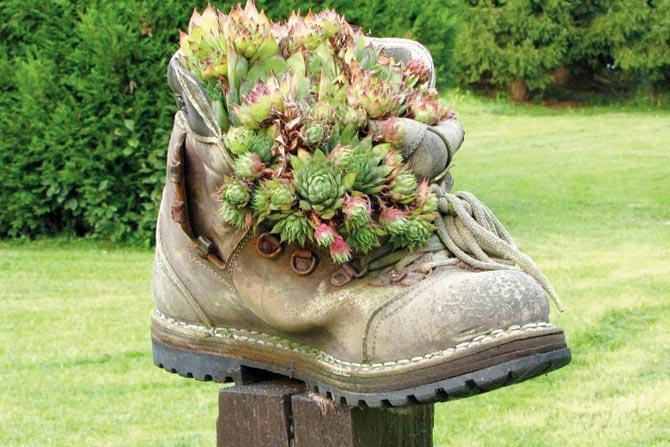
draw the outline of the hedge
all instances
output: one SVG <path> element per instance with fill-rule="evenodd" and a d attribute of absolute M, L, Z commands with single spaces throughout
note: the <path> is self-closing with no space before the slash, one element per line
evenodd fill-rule
<path fill-rule="evenodd" d="M 30 237 L 42 234 L 66 233 L 148 244 L 152 241 L 158 203 L 164 175 L 165 151 L 176 106 L 165 81 L 166 65 L 177 44 L 178 29 L 186 27 L 192 7 L 203 8 L 206 2 L 188 2 L 172 0 L 115 1 L 4 0 L 0 5 L 0 150 L 0 237 Z M 301 2 L 290 1 L 257 1 L 274 19 L 285 18 L 292 9 L 300 9 L 334 7 L 352 22 L 375 34 L 418 39 L 429 47 L 437 60 L 442 79 L 449 79 L 448 57 L 454 29 L 445 0 L 417 2 L 397 0 Z M 223 9 L 233 2 L 214 2 Z"/>
<path fill-rule="evenodd" d="M 559 82 L 571 82 L 575 88 L 615 93 L 656 92 L 670 90 L 670 0 L 466 0 L 467 5 L 453 55 L 460 83 L 508 88 L 514 85 L 523 92 L 528 89 L 540 92 L 550 85 Z"/>

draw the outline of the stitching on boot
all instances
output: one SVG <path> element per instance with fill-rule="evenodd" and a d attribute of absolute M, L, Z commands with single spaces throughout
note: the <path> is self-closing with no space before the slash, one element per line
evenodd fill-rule
<path fill-rule="evenodd" d="M 406 298 L 410 297 L 410 292 L 414 292 L 418 289 L 422 290 L 432 285 L 437 280 L 437 276 L 433 276 L 423 280 L 413 287 L 409 288 L 406 292 L 395 297 L 385 302 L 372 313 L 366 325 L 363 341 L 363 355 L 366 360 L 372 358 L 376 355 L 376 338 L 370 335 L 376 332 L 378 325 L 387 318 L 400 310 L 405 305 L 409 302 Z M 377 317 L 386 311 L 385 315 L 379 320 Z"/>
<path fill-rule="evenodd" d="M 215 275 L 219 279 L 225 284 L 229 291 L 236 294 L 237 293 L 229 277 L 221 273 L 221 269 L 213 267 L 209 262 L 205 262 L 199 255 L 191 250 L 187 250 L 190 260 L 194 263 L 204 268 Z"/>
<path fill-rule="evenodd" d="M 344 361 L 336 358 L 322 351 L 276 336 L 250 330 L 221 327 L 207 327 L 178 321 L 155 310 L 154 313 L 155 317 L 170 325 L 180 327 L 187 330 L 218 338 L 237 340 L 256 344 L 262 346 L 269 346 L 298 353 L 305 356 L 324 362 L 336 367 L 352 371 L 391 371 L 405 366 L 440 357 L 447 358 L 466 349 L 507 336 L 516 334 L 555 328 L 552 324 L 544 322 L 526 324 L 522 326 L 514 325 L 506 329 L 496 329 L 485 335 L 480 335 L 467 342 L 460 343 L 454 347 L 407 359 L 377 363 L 363 363 Z M 269 339 L 272 341 L 260 340 L 254 336 L 261 336 Z"/>
<path fill-rule="evenodd" d="M 237 267 L 237 260 L 239 257 L 241 252 L 251 237 L 252 235 L 249 230 L 245 235 L 240 241 L 230 255 L 226 263 L 226 271 L 232 274 L 233 270 Z"/>

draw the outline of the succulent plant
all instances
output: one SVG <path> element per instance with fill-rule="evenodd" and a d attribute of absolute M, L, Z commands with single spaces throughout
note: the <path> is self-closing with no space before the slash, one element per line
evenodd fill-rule
<path fill-rule="evenodd" d="M 440 102 L 438 92 L 433 89 L 427 89 L 414 93 L 408 100 L 408 108 L 411 115 L 416 120 L 426 124 L 433 125 L 446 118 L 448 112 L 445 106 Z"/>
<path fill-rule="evenodd" d="M 319 223 L 314 231 L 314 238 L 317 244 L 322 247 L 329 247 L 334 241 L 337 235 L 331 224 Z"/>
<path fill-rule="evenodd" d="M 428 221 L 419 217 L 411 216 L 405 219 L 405 224 L 402 230 L 391 235 L 391 241 L 394 246 L 407 248 L 411 250 L 425 245 L 428 241 L 434 230 L 434 226 Z"/>
<path fill-rule="evenodd" d="M 232 10 L 227 19 L 230 35 L 235 48 L 235 51 L 247 59 L 251 59 L 258 55 L 264 58 L 270 57 L 278 52 L 279 48 L 272 35 L 271 30 L 271 23 L 263 12 L 258 12 L 253 0 L 249 0 L 243 10 L 239 4 Z"/>
<path fill-rule="evenodd" d="M 263 174 L 265 167 L 259 155 L 254 153 L 247 152 L 238 157 L 235 161 L 234 168 L 235 175 L 242 178 L 252 180 L 259 178 Z"/>
<path fill-rule="evenodd" d="M 429 217 L 429 220 L 433 220 L 437 217 L 438 205 L 437 197 L 432 193 L 429 183 L 427 179 L 424 179 L 419 185 L 416 192 L 415 208 L 423 215 Z"/>
<path fill-rule="evenodd" d="M 249 93 L 243 96 L 241 104 L 233 106 L 233 111 L 241 125 L 253 128 L 259 128 L 270 119 L 272 110 L 283 111 L 283 103 L 282 94 L 279 87 L 279 84 L 275 78 L 271 78 L 266 82 L 258 82 Z"/>
<path fill-rule="evenodd" d="M 271 132 L 264 130 L 256 130 L 246 127 L 240 126 L 230 128 L 223 139 L 223 143 L 233 155 L 238 156 L 250 152 L 258 155 L 263 163 L 269 162 L 272 157 L 272 148 L 274 145 L 274 139 Z"/>
<path fill-rule="evenodd" d="M 324 142 L 327 136 L 327 129 L 325 125 L 318 122 L 314 122 L 309 124 L 305 125 L 303 133 L 304 142 L 307 146 L 311 147 L 320 148 Z"/>
<path fill-rule="evenodd" d="M 330 244 L 329 249 L 331 257 L 336 263 L 345 263 L 350 260 L 352 255 L 351 248 L 343 238 L 337 233 L 332 243 Z"/>
<path fill-rule="evenodd" d="M 327 158 L 322 152 L 317 150 L 313 155 L 304 152 L 298 156 L 293 156 L 291 159 L 294 170 L 296 190 L 301 197 L 301 207 L 305 210 L 312 210 L 324 219 L 331 219 L 343 204 L 345 188 L 343 177 L 331 160 Z"/>
<path fill-rule="evenodd" d="M 297 243 L 304 246 L 307 240 L 311 240 L 313 236 L 313 230 L 307 218 L 301 212 L 294 212 L 282 215 L 272 228 L 271 232 L 280 235 L 280 239 L 284 242 L 291 243 Z"/>
<path fill-rule="evenodd" d="M 371 119 L 377 119 L 389 116 L 399 111 L 405 99 L 405 94 L 391 82 L 375 76 L 374 72 L 368 71 L 359 71 L 354 74 L 348 96 L 348 102 L 351 107 L 361 107 Z"/>
<path fill-rule="evenodd" d="M 381 191 L 388 175 L 392 172 L 392 168 L 382 163 L 388 152 L 389 146 L 385 145 L 378 145 L 372 148 L 372 138 L 366 138 L 356 145 L 352 147 L 348 146 L 341 146 L 333 151 L 331 157 L 339 168 L 346 172 L 355 176 L 352 186 L 352 190 L 361 192 L 367 194 L 373 194 Z"/>
<path fill-rule="evenodd" d="M 240 126 L 241 127 L 231 127 L 228 131 L 224 138 L 224 144 L 230 152 L 236 156 L 239 156 L 247 152 L 252 140 L 256 137 L 256 132 L 252 129 Z"/>
<path fill-rule="evenodd" d="M 310 21 L 319 27 L 322 31 L 325 38 L 329 39 L 337 35 L 342 28 L 343 19 L 333 10 L 325 10 L 315 15 L 308 15 Z"/>
<path fill-rule="evenodd" d="M 249 215 L 244 209 L 240 209 L 234 206 L 229 204 L 228 202 L 224 202 L 221 206 L 220 211 L 220 215 L 223 221 L 230 225 L 241 228 L 248 226 L 248 221 L 247 216 Z"/>
<path fill-rule="evenodd" d="M 406 168 L 401 168 L 398 173 L 394 176 L 389 185 L 389 195 L 392 200 L 398 203 L 407 204 L 415 200 L 417 187 L 418 186 L 416 178 L 414 174 Z"/>
<path fill-rule="evenodd" d="M 365 196 L 347 196 L 345 199 L 342 211 L 346 228 L 349 231 L 366 226 L 371 223 L 371 209 L 369 199 Z"/>
<path fill-rule="evenodd" d="M 270 179 L 263 181 L 259 184 L 254 192 L 252 203 L 252 209 L 255 216 L 257 216 L 259 222 L 264 220 L 274 212 L 289 212 L 296 200 L 295 189 L 292 183 L 285 179 Z"/>
<path fill-rule="evenodd" d="M 353 28 L 333 10 L 303 16 L 293 13 L 286 22 L 274 23 L 249 0 L 244 8 L 237 6 L 227 15 L 209 6 L 201 13 L 194 12 L 187 32 L 180 35 L 180 61 L 201 83 L 223 132 L 223 146 L 233 160 L 234 176 L 225 178 L 219 192 L 221 219 L 228 224 L 243 227 L 268 226 L 286 242 L 303 245 L 310 243 L 329 250 L 334 261 L 340 264 L 389 243 L 397 247 L 414 249 L 425 243 L 434 230 L 432 222 L 438 217 L 437 200 L 427 180 L 419 184 L 398 148 L 405 144 L 407 117 L 432 125 L 455 116 L 440 101 L 436 90 L 429 88 L 431 69 L 423 60 L 414 59 L 405 64 L 367 43 L 363 33 Z"/>
<path fill-rule="evenodd" d="M 189 24 L 188 33 L 180 32 L 180 46 L 182 63 L 192 72 L 204 80 L 224 76 L 227 72 L 227 47 L 225 43 L 224 31 L 220 25 L 216 11 L 210 5 L 200 14 L 194 11 Z"/>
<path fill-rule="evenodd" d="M 372 250 L 379 247 L 381 245 L 380 238 L 385 234 L 380 228 L 374 225 L 360 226 L 352 231 L 347 239 L 347 243 L 353 248 L 363 253 L 367 253 Z"/>
<path fill-rule="evenodd" d="M 303 18 L 296 14 L 292 14 L 288 21 L 289 51 L 292 54 L 301 48 L 311 51 L 315 50 L 319 47 L 326 44 L 343 30 L 342 24 L 343 19 L 332 10 L 327 10 L 315 15 L 311 11 Z"/>
<path fill-rule="evenodd" d="M 367 124 L 367 114 L 363 109 L 355 107 L 343 107 L 344 111 L 341 115 L 341 119 L 344 126 L 351 125 L 357 128 L 364 128 Z"/>
<path fill-rule="evenodd" d="M 239 227 L 244 227 L 250 224 L 249 220 L 250 216 L 246 210 L 247 205 L 250 200 L 250 195 L 248 186 L 243 182 L 231 177 L 224 178 L 224 184 L 219 191 L 219 199 L 222 204 L 220 211 L 221 216 L 226 223 Z"/>
<path fill-rule="evenodd" d="M 391 168 L 392 172 L 396 172 L 402 168 L 405 164 L 404 160 L 402 156 L 398 151 L 392 149 L 387 152 L 387 154 L 384 159 L 384 164 Z"/>
<path fill-rule="evenodd" d="M 415 58 L 408 61 L 406 67 L 406 71 L 408 76 L 412 77 L 414 82 L 419 84 L 423 84 L 427 82 L 431 79 L 431 68 L 426 64 L 424 60 Z"/>
<path fill-rule="evenodd" d="M 404 232 L 407 227 L 407 217 L 408 213 L 396 207 L 383 207 L 379 217 L 379 222 L 382 229 L 393 237 Z"/>
<path fill-rule="evenodd" d="M 221 200 L 226 202 L 239 208 L 243 208 L 249 203 L 250 197 L 249 189 L 247 185 L 241 181 L 238 180 L 231 177 L 227 177 L 224 184 L 218 193 Z"/>

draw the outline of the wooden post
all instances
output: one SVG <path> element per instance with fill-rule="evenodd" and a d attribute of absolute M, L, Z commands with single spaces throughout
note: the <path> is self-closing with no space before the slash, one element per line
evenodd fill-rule
<path fill-rule="evenodd" d="M 353 408 L 337 404 L 315 393 L 307 392 L 303 383 L 286 379 L 276 379 L 249 385 L 237 386 L 221 389 L 219 395 L 219 417 L 217 423 L 217 447 L 425 447 L 431 447 L 434 411 L 434 405 L 416 405 L 400 408 Z"/>
<path fill-rule="evenodd" d="M 300 393 L 292 396 L 292 404 L 294 431 L 294 447 L 431 447 L 434 412 L 434 404 L 418 405 L 400 408 L 353 408 L 336 404 L 332 401 L 314 393 Z"/>
<path fill-rule="evenodd" d="M 292 435 L 291 404 L 291 395 L 305 391 L 304 383 L 279 379 L 254 384 L 230 387 L 221 389 L 219 393 L 219 416 L 217 422 L 217 447 L 290 447 Z"/>

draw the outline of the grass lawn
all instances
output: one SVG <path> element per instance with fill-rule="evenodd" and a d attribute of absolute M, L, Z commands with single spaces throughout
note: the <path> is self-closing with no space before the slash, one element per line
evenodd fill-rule
<path fill-rule="evenodd" d="M 573 353 L 573 364 L 545 377 L 477 397 L 436 405 L 435 446 L 670 446 L 670 113 L 600 109 L 555 111 L 451 97 L 468 132 L 462 153 L 457 156 L 456 188 L 472 191 L 489 205 L 517 239 L 518 244 L 539 263 L 559 291 L 569 310 L 553 318 L 566 330 Z M 84 242 L 69 243 L 50 240 L 27 243 L 0 243 L 0 446 L 90 446 L 210 446 L 214 444 L 217 384 L 182 379 L 152 366 L 149 337 L 151 251 Z"/>

